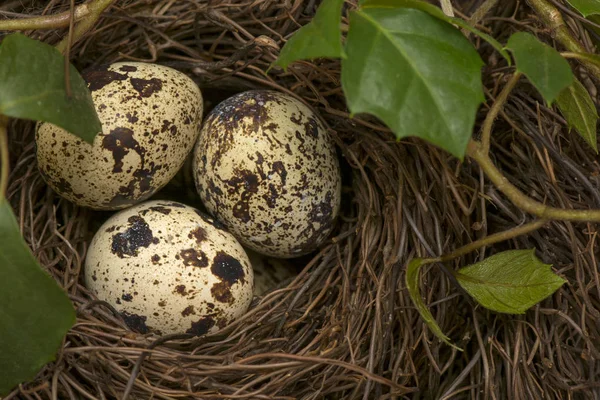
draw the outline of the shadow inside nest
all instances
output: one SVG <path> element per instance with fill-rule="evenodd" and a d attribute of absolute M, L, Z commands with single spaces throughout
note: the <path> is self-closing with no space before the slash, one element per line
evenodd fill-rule
<path fill-rule="evenodd" d="M 23 232 L 36 257 L 69 294 L 78 312 L 78 322 L 68 335 L 56 362 L 49 364 L 34 381 L 14 391 L 8 398 L 66 397 L 71 398 L 122 398 L 127 391 L 131 398 L 349 399 L 438 398 L 596 398 L 600 365 L 600 284 L 595 224 L 553 222 L 535 232 L 468 255 L 452 264 L 428 266 L 422 274 L 421 293 L 442 330 L 466 351 L 460 353 L 438 341 L 426 327 L 413 306 L 404 283 L 405 266 L 414 256 L 437 256 L 495 232 L 522 224 L 530 219 L 487 182 L 475 161 L 460 163 L 446 153 L 415 139 L 397 141 L 377 120 L 349 118 L 340 86 L 339 62 L 330 60 L 297 63 L 287 72 L 276 69 L 266 73 L 284 39 L 311 19 L 316 5 L 313 1 L 285 2 L 266 0 L 242 3 L 150 0 L 125 2 L 107 13 L 97 28 L 73 49 L 74 62 L 80 69 L 119 60 L 146 61 L 172 65 L 192 76 L 202 89 L 208 109 L 234 93 L 263 87 L 292 93 L 316 109 L 330 127 L 345 167 L 343 209 L 331 241 L 313 254 L 297 261 L 300 273 L 291 283 L 256 299 L 246 315 L 218 333 L 199 338 L 162 338 L 132 333 L 107 304 L 96 301 L 83 285 L 82 268 L 86 248 L 99 224 L 110 215 L 78 208 L 59 198 L 44 184 L 35 164 L 33 124 L 13 122 L 10 135 L 13 169 L 9 193 Z M 565 208 L 600 207 L 600 166 L 596 157 L 566 126 L 563 120 L 524 88 L 513 93 L 493 132 L 492 153 L 495 163 L 518 188 L 539 201 Z M 448 271 L 503 250 L 535 248 L 542 261 L 550 263 L 569 281 L 553 296 L 521 316 L 499 315 L 477 306 L 453 281 Z M 188 174 L 185 170 L 158 195 L 201 207 Z M 486 87 L 492 93 L 504 67 L 499 60 L 497 68 L 484 71 Z M 502 5 L 516 12 L 515 18 L 529 18 L 527 6 L 512 1 Z M 490 24 L 497 35 L 512 29 L 511 22 L 496 21 Z M 57 32 L 47 32 L 38 37 L 51 44 L 59 39 Z M 482 44 L 479 52 L 490 58 L 491 50 Z M 271 39 L 251 46 L 262 35 Z M 470 1 L 468 11 L 475 8 L 479 1 Z"/>

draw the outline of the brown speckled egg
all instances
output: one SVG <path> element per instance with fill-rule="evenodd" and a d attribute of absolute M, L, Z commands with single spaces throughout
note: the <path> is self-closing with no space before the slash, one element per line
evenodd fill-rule
<path fill-rule="evenodd" d="M 203 102 L 200 90 L 193 80 L 179 71 L 161 65 L 131 62 L 123 62 L 88 70 L 83 75 L 91 92 L 103 129 L 91 145 L 51 123 L 42 123 L 38 125 L 36 136 L 36 152 L 39 168 L 47 184 L 63 197 L 79 205 L 98 209 L 109 210 L 125 208 L 148 198 L 167 183 L 177 172 L 192 149 L 198 135 L 203 109 Z"/>
<path fill-rule="evenodd" d="M 92 293 L 115 307 L 132 329 L 141 333 L 146 333 L 152 330 L 159 334 L 186 333 L 198 335 L 216 331 L 247 311 L 253 296 L 254 276 L 248 257 L 238 241 L 217 222 L 208 216 L 191 207 L 176 202 L 150 201 L 119 212 L 104 223 L 91 242 L 85 263 L 85 283 Z"/>
<path fill-rule="evenodd" d="M 207 209 L 218 219 L 247 247 L 265 255 L 282 258 L 296 257 L 311 252 L 325 240 L 333 228 L 340 204 L 341 190 L 341 174 L 333 143 L 327 131 L 317 115 L 301 102 L 288 95 L 273 91 L 248 91 L 234 96 L 217 105 L 207 117 L 195 148 L 194 163 L 196 187 Z"/>
<path fill-rule="evenodd" d="M 247 249 L 246 252 L 251 263 L 254 275 L 254 295 L 261 296 L 281 286 L 284 282 L 288 282 L 296 275 L 296 271 L 294 267 L 288 260 L 282 259 L 276 259 L 271 257 L 267 257 Z"/>

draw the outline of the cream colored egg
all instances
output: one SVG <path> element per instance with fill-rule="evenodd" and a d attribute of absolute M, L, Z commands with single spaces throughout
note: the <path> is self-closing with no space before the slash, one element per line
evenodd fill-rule
<path fill-rule="evenodd" d="M 87 144 L 75 136 L 50 123 L 42 123 L 38 125 L 36 137 L 36 152 L 39 169 L 47 184 L 63 197 L 79 205 L 104 210 L 121 209 L 145 200 L 166 184 L 177 172 L 192 149 L 198 135 L 203 111 L 203 102 L 200 90 L 193 80 L 179 71 L 161 65 L 132 62 L 123 62 L 88 70 L 83 75 L 90 90 L 103 129 L 95 139 L 93 145 Z"/>
<path fill-rule="evenodd" d="M 341 173 L 333 142 L 318 116 L 301 102 L 288 95 L 272 91 L 249 91 L 234 96 L 217 105 L 206 119 L 194 152 L 194 166 L 196 187 L 207 209 L 229 229 L 245 246 L 263 254 L 280 258 L 294 257 L 311 252 L 324 242 L 332 230 L 340 206 L 341 188 Z"/>
<path fill-rule="evenodd" d="M 152 331 L 160 334 L 187 333 L 198 335 L 216 331 L 245 313 L 252 301 L 254 276 L 248 257 L 238 241 L 217 222 L 194 208 L 176 202 L 150 201 L 119 212 L 104 223 L 91 242 L 85 262 L 85 284 L 96 297 L 113 305 L 132 329 L 141 333 Z"/>
<path fill-rule="evenodd" d="M 261 296 L 277 288 L 291 280 L 296 275 L 296 271 L 294 267 L 288 260 L 282 259 L 276 259 L 271 257 L 267 257 L 247 249 L 246 252 L 251 263 L 254 275 L 254 295 Z"/>

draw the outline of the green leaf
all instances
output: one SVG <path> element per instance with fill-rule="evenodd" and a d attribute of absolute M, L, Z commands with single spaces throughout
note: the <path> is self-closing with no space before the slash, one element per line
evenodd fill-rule
<path fill-rule="evenodd" d="M 64 57 L 53 47 L 17 33 L 5 37 L 0 47 L 0 113 L 11 117 L 50 122 L 67 130 L 92 144 L 96 134 L 101 132 L 102 128 L 94 107 L 91 95 L 85 82 L 74 67 L 70 64 L 70 82 L 72 90 L 72 97 L 68 98 L 65 87 Z"/>
<path fill-rule="evenodd" d="M 484 99 L 481 80 L 482 60 L 467 39 L 454 27 L 419 10 L 406 8 L 391 9 L 381 8 L 367 8 L 351 12 L 346 48 L 347 58 L 342 60 L 342 84 L 351 113 L 370 113 L 378 117 L 393 130 L 398 138 L 415 136 L 428 140 L 462 159 L 473 129 L 477 108 Z"/>
<path fill-rule="evenodd" d="M 21 236 L 17 222 L 10 206 L 5 199 L 0 198 L 0 381 L 0 396 L 4 395 L 19 383 L 33 379 L 38 371 L 47 363 L 53 360 L 65 334 L 75 321 L 75 312 L 68 297 L 51 277 L 40 268 Z"/>
<path fill-rule="evenodd" d="M 456 277 L 463 288 L 482 305 L 491 310 L 503 313 L 516 314 L 522 314 L 528 309 L 552 294 L 566 281 L 552 272 L 550 265 L 541 263 L 536 257 L 533 250 L 512 250 L 499 253 L 480 262 L 463 268 L 456 272 Z"/>
<path fill-rule="evenodd" d="M 323 0 L 311 22 L 299 29 L 287 42 L 281 51 L 279 57 L 275 63 L 285 69 L 294 61 L 302 59 L 312 59 L 324 57 L 340 58 L 344 56 L 341 38 L 341 13 L 344 0 Z"/>
<path fill-rule="evenodd" d="M 490 36 L 470 25 L 468 22 L 458 18 L 447 16 L 440 8 L 425 2 L 417 0 L 364 0 L 361 4 L 363 8 L 401 8 L 401 7 L 417 9 L 426 12 L 432 16 L 449 23 L 454 24 L 478 36 L 487 42 L 505 58 L 510 66 L 512 61 L 508 53 L 499 42 Z"/>
<path fill-rule="evenodd" d="M 463 351 L 461 349 L 451 343 L 449 338 L 444 334 L 427 307 L 423 301 L 419 291 L 419 274 L 420 268 L 424 265 L 424 259 L 416 258 L 409 262 L 406 272 L 406 276 L 405 279 L 409 294 L 414 305 L 426 324 L 433 333 L 437 337 L 445 343 L 457 349 Z"/>
<path fill-rule="evenodd" d="M 582 14 L 582 15 L 586 17 L 593 14 L 600 14 L 600 0 L 566 0 L 571 6 Z"/>
<path fill-rule="evenodd" d="M 561 91 L 572 83 L 573 79 L 573 75 L 570 67 L 567 61 L 553 48 L 541 42 L 534 36 L 528 33 L 522 32 L 517 32 L 510 37 L 506 47 L 513 52 L 517 70 L 525 74 L 530 81 L 542 95 L 548 104 L 551 104 L 557 97 Z"/>
<path fill-rule="evenodd" d="M 594 103 L 588 92 L 582 84 L 575 78 L 573 83 L 559 94 L 557 101 L 557 105 L 570 127 L 574 128 L 589 145 L 598 153 L 597 142 L 597 129 L 598 114 Z"/>

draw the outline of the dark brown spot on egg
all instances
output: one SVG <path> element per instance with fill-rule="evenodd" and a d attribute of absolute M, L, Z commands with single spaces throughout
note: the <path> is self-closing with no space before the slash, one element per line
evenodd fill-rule
<path fill-rule="evenodd" d="M 246 283 L 244 270 L 242 265 L 237 259 L 222 251 L 218 251 L 213 260 L 213 263 L 211 267 L 211 272 L 222 281 L 228 283 L 230 287 L 237 282 Z"/>
<path fill-rule="evenodd" d="M 197 227 L 197 228 L 193 230 L 188 234 L 188 238 L 193 239 L 191 238 L 195 238 L 195 239 L 198 244 L 202 243 L 207 237 L 207 233 L 205 229 L 201 227 Z"/>
<path fill-rule="evenodd" d="M 218 328 L 222 329 L 223 328 L 228 324 L 228 322 L 226 318 L 220 318 L 217 324 Z"/>
<path fill-rule="evenodd" d="M 138 253 L 138 248 L 143 247 L 147 248 L 152 244 L 156 244 L 160 241 L 152 235 L 154 234 L 149 227 L 148 223 L 140 216 L 132 216 L 128 219 L 129 227 L 125 232 L 115 234 L 112 238 L 111 251 L 119 257 L 124 258 L 127 256 L 137 257 Z"/>
<path fill-rule="evenodd" d="M 151 257 L 151 260 L 153 264 L 157 264 L 160 260 L 160 256 L 157 254 L 156 254 Z"/>
<path fill-rule="evenodd" d="M 191 248 L 180 251 L 180 255 L 183 260 L 185 266 L 191 266 L 203 268 L 208 266 L 208 259 L 206 255 L 202 250 L 198 250 Z"/>
<path fill-rule="evenodd" d="M 191 305 L 187 307 L 181 312 L 181 315 L 184 317 L 186 317 L 193 314 L 195 315 L 195 312 L 194 307 L 195 306 Z"/>
<path fill-rule="evenodd" d="M 119 313 L 129 328 L 136 332 L 144 334 L 148 333 L 149 329 L 146 324 L 147 317 L 133 313 L 129 313 L 125 311 Z"/>
<path fill-rule="evenodd" d="M 152 211 L 160 213 L 165 215 L 169 215 L 171 213 L 171 209 L 167 208 L 163 206 L 152 206 L 147 209 L 140 212 L 140 214 L 144 216 L 150 211 Z"/>
<path fill-rule="evenodd" d="M 158 302 L 158 306 L 163 307 L 167 306 L 166 305 L 166 302 L 163 300 L 162 300 Z"/>
<path fill-rule="evenodd" d="M 120 67 L 119 70 L 125 72 L 135 72 L 137 71 L 137 67 L 135 66 L 124 65 Z"/>
<path fill-rule="evenodd" d="M 211 289 L 211 293 L 214 299 L 222 303 L 231 304 L 234 300 L 233 296 L 230 289 L 230 285 L 226 282 L 218 282 L 213 285 Z"/>
<path fill-rule="evenodd" d="M 318 133 L 319 129 L 318 128 L 318 124 L 315 118 L 314 117 L 310 117 L 306 123 L 304 125 L 305 131 L 307 135 L 312 137 L 314 138 L 318 138 Z"/>
<path fill-rule="evenodd" d="M 276 185 L 270 184 L 268 186 L 269 191 L 262 196 L 263 198 L 266 202 L 269 208 L 275 208 L 276 206 L 276 201 L 279 196 L 279 194 L 275 186 Z"/>
<path fill-rule="evenodd" d="M 113 172 L 118 173 L 122 172 L 123 162 L 124 157 L 132 150 L 139 154 L 143 164 L 145 157 L 145 150 L 133 136 L 133 130 L 126 128 L 119 127 L 114 129 L 102 139 L 102 147 L 112 152 L 114 161 Z"/>
<path fill-rule="evenodd" d="M 182 296 L 186 296 L 188 293 L 186 290 L 186 286 L 184 285 L 177 285 L 173 293 L 174 293 L 178 294 Z"/>
<path fill-rule="evenodd" d="M 141 97 L 149 97 L 153 94 L 162 90 L 162 82 L 160 79 L 154 78 L 148 80 L 144 79 L 136 78 L 131 78 L 130 81 L 134 89 L 139 93 Z"/>
<path fill-rule="evenodd" d="M 242 222 L 248 222 L 251 218 L 249 207 L 249 202 L 253 194 L 258 193 L 259 179 L 251 170 L 236 170 L 236 175 L 224 182 L 229 186 L 228 191 L 229 194 L 240 193 L 240 200 L 233 206 L 233 215 Z"/>
<path fill-rule="evenodd" d="M 333 207 L 333 197 L 330 191 L 326 195 L 325 200 L 316 205 L 313 206 L 308 215 L 309 225 L 301 232 L 301 236 L 305 239 L 302 243 L 293 248 L 293 252 L 308 252 L 313 250 L 320 243 L 331 228 L 334 222 Z"/>
<path fill-rule="evenodd" d="M 290 121 L 295 124 L 301 126 L 302 124 L 302 118 L 300 114 L 297 118 L 295 114 L 296 113 L 292 113 L 292 114 L 290 117 Z"/>
<path fill-rule="evenodd" d="M 102 66 L 91 68 L 83 72 L 82 75 L 83 79 L 87 82 L 89 90 L 93 92 L 101 89 L 112 82 L 117 81 L 122 81 L 128 78 L 127 76 L 114 71 L 108 71 L 109 65 L 102 65 Z"/>
<path fill-rule="evenodd" d="M 137 111 L 135 111 L 133 115 L 131 113 L 127 113 L 126 115 L 127 121 L 133 124 L 137 123 L 139 119 L 137 116 Z"/>
<path fill-rule="evenodd" d="M 279 175 L 283 186 L 286 184 L 287 172 L 284 165 L 282 161 L 278 161 L 274 162 L 272 167 L 273 171 Z"/>
<path fill-rule="evenodd" d="M 215 324 L 215 322 L 212 316 L 207 316 L 202 318 L 197 321 L 191 323 L 191 328 L 185 331 L 187 333 L 199 336 L 207 333 Z"/>
<path fill-rule="evenodd" d="M 56 190 L 62 194 L 69 194 L 73 193 L 71 183 L 64 179 L 65 178 L 60 178 L 60 180 L 58 181 L 53 181 L 54 185 L 56 188 Z"/>
<path fill-rule="evenodd" d="M 131 302 L 133 300 L 133 296 L 131 294 L 127 293 L 121 296 L 122 300 L 123 300 L 127 302 Z"/>

